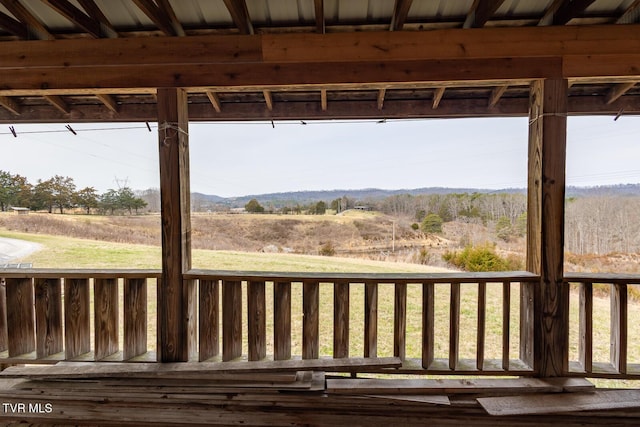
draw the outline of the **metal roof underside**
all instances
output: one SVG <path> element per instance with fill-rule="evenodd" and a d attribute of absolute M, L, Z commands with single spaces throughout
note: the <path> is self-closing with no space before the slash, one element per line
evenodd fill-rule
<path fill-rule="evenodd" d="M 640 23 L 640 0 L 202 0 L 0 0 L 0 44 L 29 40 L 75 39 L 185 37 L 208 35 L 294 33 L 338 33 L 380 31 L 426 31 L 451 28 L 621 25 Z M 526 114 L 529 94 L 528 81 L 497 85 L 491 83 L 445 86 L 432 85 L 328 86 L 245 88 L 188 88 L 191 120 L 224 120 L 374 118 L 492 116 L 520 116 Z M 0 123 L 39 122 L 152 121 L 156 99 L 153 91 L 145 89 L 122 92 L 78 92 L 53 95 L 3 93 L 0 81 Z M 640 114 L 640 87 L 634 79 L 570 81 L 569 98 L 572 114 Z M 467 107 L 464 111 L 455 108 L 462 100 Z"/>

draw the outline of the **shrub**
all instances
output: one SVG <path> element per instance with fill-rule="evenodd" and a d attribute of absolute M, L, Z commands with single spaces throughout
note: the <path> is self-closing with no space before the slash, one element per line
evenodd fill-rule
<path fill-rule="evenodd" d="M 327 242 L 319 248 L 319 255 L 324 256 L 334 256 L 336 252 L 334 247 L 332 243 L 331 242 Z"/>
<path fill-rule="evenodd" d="M 423 220 L 421 224 L 421 228 L 423 232 L 428 233 L 438 233 L 442 232 L 442 225 L 443 221 L 441 216 L 433 213 L 426 216 Z"/>
<path fill-rule="evenodd" d="M 443 256 L 444 260 L 463 270 L 473 272 L 502 271 L 506 271 L 519 270 L 523 269 L 523 262 L 515 256 L 502 257 L 495 252 L 495 246 L 488 243 L 481 246 L 475 246 L 468 245 L 461 252 L 455 251 L 456 252 L 447 251 Z"/>
<path fill-rule="evenodd" d="M 419 228 L 419 224 L 415 223 L 413 223 L 412 225 L 411 223 L 411 228 L 416 231 L 419 230 L 420 226 Z"/>

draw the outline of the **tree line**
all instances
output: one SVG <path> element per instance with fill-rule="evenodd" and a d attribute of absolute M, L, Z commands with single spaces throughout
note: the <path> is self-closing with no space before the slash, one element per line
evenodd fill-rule
<path fill-rule="evenodd" d="M 125 212 L 131 214 L 135 213 L 147 206 L 147 202 L 143 199 L 136 196 L 135 192 L 128 186 L 121 187 L 117 189 L 110 189 L 101 194 L 93 187 L 86 187 L 78 190 L 73 178 L 58 175 L 46 180 L 38 180 L 35 184 L 31 184 L 26 177 L 0 170 L 0 211 L 5 211 L 13 207 L 25 207 L 35 211 L 47 210 L 50 214 L 56 211 L 62 214 L 66 210 L 79 208 L 89 215 L 93 210 L 103 214 L 113 214 Z"/>

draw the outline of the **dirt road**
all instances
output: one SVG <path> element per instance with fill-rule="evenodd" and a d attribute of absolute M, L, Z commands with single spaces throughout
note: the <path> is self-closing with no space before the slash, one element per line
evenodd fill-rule
<path fill-rule="evenodd" d="M 9 262 L 26 256 L 33 252 L 40 250 L 43 247 L 39 244 L 22 240 L 6 238 L 0 238 L 0 266 Z"/>

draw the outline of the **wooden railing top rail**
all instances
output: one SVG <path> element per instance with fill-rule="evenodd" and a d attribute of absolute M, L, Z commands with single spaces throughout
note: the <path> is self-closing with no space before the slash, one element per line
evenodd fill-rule
<path fill-rule="evenodd" d="M 0 277 L 7 278 L 62 278 L 75 279 L 98 278 L 128 278 L 132 279 L 139 278 L 160 278 L 163 272 L 159 269 L 59 269 L 41 268 L 19 269 L 15 268 L 5 269 L 0 268 Z"/>
<path fill-rule="evenodd" d="M 636 284 L 640 284 L 640 274 L 605 273 L 566 273 L 564 276 L 565 281 L 570 282 L 582 282 L 607 283 Z"/>
<path fill-rule="evenodd" d="M 193 269 L 184 274 L 184 279 L 197 279 L 205 277 L 211 277 L 242 281 L 247 280 L 270 281 L 301 281 L 305 280 L 334 281 L 353 281 L 387 283 L 448 283 L 452 282 L 463 283 L 492 282 L 515 281 L 530 281 L 539 279 L 539 275 L 523 271 L 493 272 L 472 273 L 466 272 L 442 273 L 365 273 L 351 272 L 347 273 L 323 272 L 276 272 L 254 271 L 236 271 Z"/>

